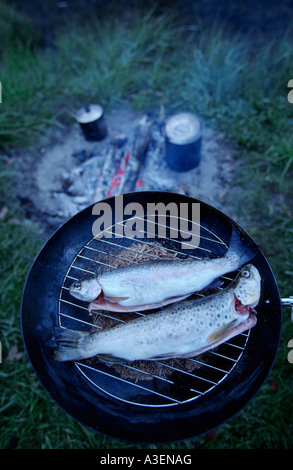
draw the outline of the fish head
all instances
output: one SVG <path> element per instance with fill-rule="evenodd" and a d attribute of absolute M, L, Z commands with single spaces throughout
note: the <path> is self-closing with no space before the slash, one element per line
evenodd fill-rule
<path fill-rule="evenodd" d="M 252 264 L 248 264 L 241 270 L 236 280 L 234 291 L 235 296 L 240 303 L 245 306 L 252 308 L 256 307 L 258 303 L 260 298 L 261 288 L 261 277 L 256 267 Z"/>
<path fill-rule="evenodd" d="M 99 282 L 95 276 L 90 276 L 80 280 L 77 280 L 70 285 L 69 290 L 70 294 L 74 297 L 78 299 L 83 301 L 90 302 L 94 301 L 100 294 L 102 290 L 101 286 Z"/>

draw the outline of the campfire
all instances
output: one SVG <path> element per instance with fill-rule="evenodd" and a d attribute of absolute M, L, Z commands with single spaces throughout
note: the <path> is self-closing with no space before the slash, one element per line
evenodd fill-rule
<path fill-rule="evenodd" d="M 187 171 L 177 171 L 169 165 L 166 156 L 166 137 L 165 128 L 169 118 L 163 113 L 142 113 L 122 108 L 116 109 L 104 114 L 107 131 L 106 137 L 98 141 L 90 141 L 86 139 L 79 125 L 74 119 L 68 131 L 62 135 L 58 141 L 40 149 L 40 154 L 36 155 L 28 152 L 24 159 L 25 164 L 19 175 L 20 186 L 19 195 L 30 218 L 40 220 L 52 232 L 68 219 L 91 204 L 115 195 L 135 191 L 158 190 L 190 195 L 223 209 L 223 198 L 228 189 L 236 165 L 235 150 L 222 133 L 211 128 L 205 123 L 202 134 L 200 153 L 197 157 L 197 163 Z"/>

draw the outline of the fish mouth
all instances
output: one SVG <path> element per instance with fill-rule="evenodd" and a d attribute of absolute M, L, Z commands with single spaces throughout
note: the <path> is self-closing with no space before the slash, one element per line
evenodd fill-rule
<path fill-rule="evenodd" d="M 236 312 L 240 315 L 245 315 L 249 314 L 250 317 L 256 316 L 257 312 L 251 305 L 247 305 L 243 304 L 242 303 L 236 296 L 234 293 L 235 308 Z"/>

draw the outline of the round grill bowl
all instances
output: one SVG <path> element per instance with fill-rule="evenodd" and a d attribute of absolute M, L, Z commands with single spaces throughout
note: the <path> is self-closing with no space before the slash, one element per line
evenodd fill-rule
<path fill-rule="evenodd" d="M 223 256 L 227 250 L 233 226 L 237 227 L 245 242 L 256 244 L 241 227 L 220 211 L 207 204 L 183 195 L 157 191 L 151 192 L 136 192 L 123 195 L 124 208 L 130 202 L 139 202 L 147 215 L 147 203 L 182 203 L 200 203 L 200 244 L 198 248 L 182 249 L 179 241 L 168 236 L 168 228 L 165 237 L 147 238 L 146 233 L 143 238 L 113 237 L 93 238 L 92 228 L 97 216 L 92 214 L 93 205 L 77 214 L 56 231 L 37 256 L 30 270 L 24 287 L 21 308 L 21 329 L 26 352 L 37 377 L 50 396 L 71 416 L 91 429 L 112 437 L 132 442 L 149 443 L 163 443 L 191 438 L 207 432 L 225 422 L 241 410 L 257 392 L 266 379 L 273 364 L 279 345 L 282 323 L 282 311 L 280 295 L 274 275 L 266 258 L 259 248 L 253 262 L 259 271 L 262 279 L 262 291 L 259 305 L 256 326 L 221 345 L 216 349 L 191 359 L 156 362 L 154 370 L 143 368 L 144 364 L 128 363 L 117 368 L 91 359 L 78 362 L 56 362 L 52 356 L 52 339 L 54 328 L 58 326 L 81 330 L 93 329 L 93 317 L 88 314 L 86 304 L 69 296 L 68 287 L 73 280 L 81 278 L 100 269 L 115 267 L 115 261 L 121 260 L 121 253 L 139 251 L 142 246 L 160 246 L 170 253 L 180 257 L 193 256 L 198 258 Z M 104 319 L 116 322 L 126 321 L 125 314 L 112 314 L 106 311 Z M 115 228 L 115 197 L 105 200 L 111 206 L 114 220 L 109 232 Z M 230 273 L 222 278 L 222 288 L 229 284 L 237 273 Z M 170 226 L 170 219 L 166 217 L 166 227 Z"/>

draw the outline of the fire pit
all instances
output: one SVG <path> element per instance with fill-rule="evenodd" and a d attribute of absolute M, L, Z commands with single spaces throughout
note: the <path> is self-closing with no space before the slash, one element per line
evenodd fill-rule
<path fill-rule="evenodd" d="M 236 148 L 227 142 L 224 135 L 205 124 L 200 140 L 201 141 L 200 160 L 197 166 L 183 172 L 179 172 L 171 168 L 167 161 L 165 128 L 169 115 L 152 113 L 145 114 L 124 108 L 118 108 L 105 113 L 108 133 L 103 140 L 96 142 L 86 140 L 78 124 L 73 121 L 67 133 L 62 130 L 55 144 L 40 148 L 37 154 L 28 151 L 24 158 L 24 163 L 19 174 L 19 195 L 30 218 L 40 220 L 50 233 L 71 217 L 95 202 L 120 193 L 155 190 L 174 192 L 194 196 L 213 205 L 222 210 L 226 209 L 223 198 L 229 188 L 237 163 Z"/>

